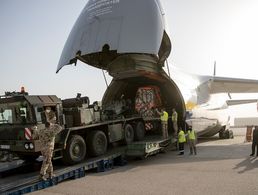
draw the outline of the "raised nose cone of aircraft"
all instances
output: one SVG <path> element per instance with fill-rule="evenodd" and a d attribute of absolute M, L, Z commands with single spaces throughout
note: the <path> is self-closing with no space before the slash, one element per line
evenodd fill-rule
<path fill-rule="evenodd" d="M 63 66 L 74 63 L 78 59 L 90 65 L 100 68 L 105 69 L 114 74 L 115 70 L 119 69 L 117 63 L 113 61 L 119 58 L 124 55 L 127 55 L 126 60 L 134 59 L 133 64 L 137 63 L 137 59 L 139 59 L 139 55 L 146 55 L 144 60 L 153 64 L 162 66 L 165 60 L 168 56 L 171 50 L 171 43 L 165 29 L 164 13 L 159 0 L 89 0 L 72 29 L 65 45 L 57 68 L 57 73 Z M 135 54 L 135 56 L 131 58 L 128 54 Z"/>
<path fill-rule="evenodd" d="M 57 69 L 57 73 L 63 66 L 74 63 L 78 60 L 95 67 L 107 70 L 113 79 L 109 86 L 106 90 L 102 100 L 103 107 L 107 106 L 114 102 L 120 101 L 120 97 L 124 97 L 124 100 L 129 100 L 134 105 L 131 113 L 136 113 L 141 109 L 150 113 L 154 112 L 152 108 L 157 107 L 164 107 L 171 116 L 172 108 L 176 108 L 179 116 L 178 120 L 181 127 L 185 112 L 185 106 L 183 98 L 179 89 L 162 68 L 166 59 L 169 55 L 171 50 L 171 43 L 165 29 L 165 17 L 159 0 L 89 0 L 75 24 L 64 47 Z M 142 101 L 140 97 L 147 100 Z M 146 101 L 149 102 L 146 108 Z"/>

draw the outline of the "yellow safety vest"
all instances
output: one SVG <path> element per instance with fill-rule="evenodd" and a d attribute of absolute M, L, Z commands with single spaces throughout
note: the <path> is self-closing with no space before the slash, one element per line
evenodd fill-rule
<path fill-rule="evenodd" d="M 183 143 L 186 142 L 185 134 L 183 130 L 180 130 L 178 136 L 178 141 L 179 143 Z"/>
<path fill-rule="evenodd" d="M 162 114 L 160 118 L 162 122 L 163 120 L 164 122 L 168 121 L 168 114 L 165 110 L 163 113 L 163 116 Z"/>
<path fill-rule="evenodd" d="M 178 116 L 177 112 L 173 112 L 175 113 L 172 113 L 172 121 L 174 122 L 175 121 L 176 123 Z"/>
<path fill-rule="evenodd" d="M 194 130 L 190 131 L 189 129 L 188 131 L 189 139 L 191 140 L 195 140 L 195 134 Z"/>

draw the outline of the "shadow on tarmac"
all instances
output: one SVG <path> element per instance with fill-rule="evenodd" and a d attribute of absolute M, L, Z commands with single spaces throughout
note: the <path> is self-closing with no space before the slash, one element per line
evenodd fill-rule
<path fill-rule="evenodd" d="M 255 168 L 258 168 L 257 160 L 258 158 L 256 157 L 249 157 L 245 159 L 236 165 L 233 169 L 238 169 L 243 168 L 243 170 L 237 172 L 240 174 L 244 173 L 246 173 L 244 172 L 249 171 Z"/>
<path fill-rule="evenodd" d="M 250 157 L 249 156 L 251 149 L 251 144 L 246 144 L 236 143 L 238 144 L 224 145 L 197 145 L 197 155 L 189 155 L 189 148 L 186 143 L 185 150 L 185 154 L 181 156 L 177 155 L 179 151 L 171 151 L 169 150 L 165 153 L 161 153 L 154 156 L 151 156 L 146 159 L 142 160 L 130 160 L 127 166 L 117 168 L 111 172 L 106 172 L 98 174 L 95 174 L 95 176 L 99 176 L 109 174 L 114 174 L 118 172 L 125 172 L 129 170 L 138 168 L 142 166 L 146 166 L 161 165 L 189 163 L 200 162 L 207 162 L 220 163 L 220 161 L 231 160 L 235 160 L 232 163 L 232 170 L 239 170 L 237 173 L 241 174 L 254 169 L 258 167 L 258 158 Z M 207 140 L 203 140 L 199 142 L 202 143 Z"/>
<path fill-rule="evenodd" d="M 93 170 L 87 171 L 90 175 L 93 171 L 95 176 L 99 176 L 111 174 L 114 174 L 118 172 L 125 172 L 132 169 L 136 169 L 142 166 L 164 165 L 175 164 L 181 164 L 199 162 L 210 162 L 214 161 L 214 163 L 219 163 L 219 161 L 236 159 L 243 160 L 237 164 L 232 163 L 232 169 L 235 170 L 242 169 L 238 173 L 240 174 L 253 169 L 258 168 L 258 158 L 250 158 L 249 156 L 251 149 L 251 144 L 244 144 L 240 143 L 228 145 L 221 145 L 217 144 L 209 145 L 202 145 L 202 143 L 208 142 L 212 140 L 220 140 L 216 138 L 202 139 L 199 140 L 200 145 L 197 144 L 197 155 L 189 155 L 189 149 L 187 144 L 185 144 L 185 154 L 182 156 L 177 155 L 179 151 L 172 151 L 169 147 L 165 153 L 160 153 L 156 155 L 147 158 L 143 160 L 138 160 L 132 159 L 128 160 L 128 164 L 125 166 L 117 167 L 111 171 L 101 172 L 97 173 Z M 64 166 L 55 161 L 55 164 L 54 170 L 57 171 Z M 37 167 L 33 173 L 28 173 L 29 176 L 33 175 L 37 176 L 40 168 L 41 167 Z M 21 173 L 18 177 L 16 174 L 16 178 L 23 177 L 28 174 Z M 228 143 L 226 139 L 224 143 Z"/>

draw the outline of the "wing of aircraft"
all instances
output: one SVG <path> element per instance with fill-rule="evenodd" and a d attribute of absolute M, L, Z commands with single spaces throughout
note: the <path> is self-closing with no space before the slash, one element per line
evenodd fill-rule
<path fill-rule="evenodd" d="M 245 104 L 254 103 L 258 102 L 258 99 L 245 99 L 241 100 L 228 100 L 226 101 L 228 106 L 238 105 L 241 104 Z"/>
<path fill-rule="evenodd" d="M 228 95 L 227 99 L 223 100 L 226 101 L 232 99 L 230 94 L 233 93 L 258 93 L 258 80 L 242 79 L 237 78 L 221 77 L 210 77 L 209 79 L 203 82 L 198 86 L 196 90 L 197 96 L 197 104 L 203 104 L 209 101 L 210 101 L 211 96 L 214 94 L 218 94 L 223 93 Z M 228 101 L 228 105 L 232 105 L 237 103 L 237 101 L 232 102 Z M 246 103 L 247 102 L 241 100 L 242 104 Z M 238 104 L 240 104 L 240 101 L 238 101 Z M 250 99 L 248 99 L 249 101 L 250 103 Z"/>
<path fill-rule="evenodd" d="M 212 77 L 207 81 L 201 84 L 199 87 L 200 88 L 208 86 L 209 91 L 211 94 L 220 93 L 258 93 L 258 80 L 243 79 L 224 77 Z"/>
<path fill-rule="evenodd" d="M 212 136 L 219 132 L 220 138 L 228 138 L 233 137 L 233 132 L 229 130 L 230 122 L 230 114 L 227 110 L 228 106 L 251 103 L 257 102 L 257 98 L 255 99 L 232 99 L 231 94 L 236 93 L 258 93 L 258 80 L 243 79 L 235 78 L 216 77 L 212 77 L 207 80 L 203 82 L 198 86 L 196 91 L 197 93 L 197 104 L 208 105 L 200 108 L 207 110 L 203 112 L 203 116 L 199 114 L 198 107 L 196 111 L 197 114 L 193 114 L 194 117 L 198 116 L 198 118 L 205 116 L 209 118 L 217 118 L 218 122 L 214 127 L 212 132 L 208 126 L 201 131 L 200 131 L 199 135 L 206 136 Z M 196 127 L 199 128 L 199 123 L 195 123 Z M 221 127 L 217 128 L 216 126 Z"/>

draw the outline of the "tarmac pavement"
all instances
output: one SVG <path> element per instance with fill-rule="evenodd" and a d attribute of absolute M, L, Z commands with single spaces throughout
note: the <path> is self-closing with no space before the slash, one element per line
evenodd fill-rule
<path fill-rule="evenodd" d="M 218 194 L 233 195 L 253 195 L 258 194 L 258 158 L 253 157 L 249 157 L 251 150 L 251 143 L 244 143 L 244 136 L 235 136 L 235 139 L 225 140 L 219 140 L 217 136 L 210 139 L 201 139 L 197 147 L 197 155 L 189 155 L 189 149 L 187 148 L 184 156 L 178 156 L 176 151 L 170 151 L 150 157 L 144 160 L 138 160 L 130 161 L 128 165 L 114 169 L 110 171 L 102 173 L 90 173 L 81 179 L 71 180 L 61 183 L 56 186 L 32 193 L 36 195 L 38 194 L 51 195 L 72 194 L 109 195 L 146 195 L 144 194 L 153 195 L 174 195 L 189 194 L 193 195 L 206 194 L 213 195 Z"/>

